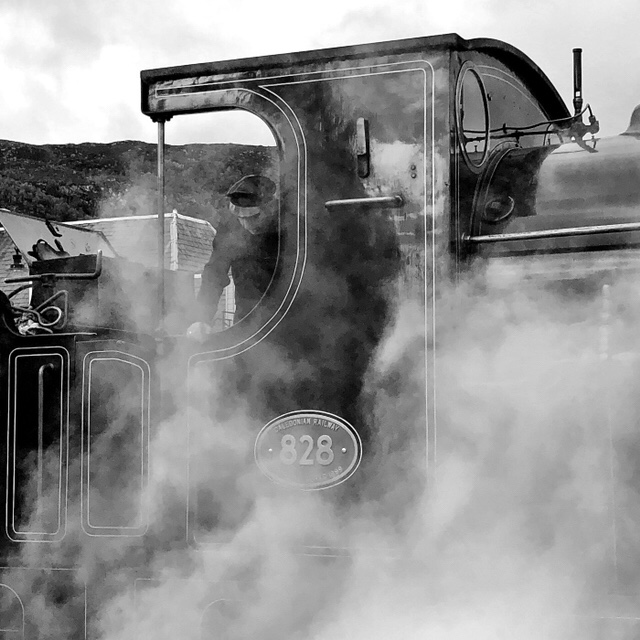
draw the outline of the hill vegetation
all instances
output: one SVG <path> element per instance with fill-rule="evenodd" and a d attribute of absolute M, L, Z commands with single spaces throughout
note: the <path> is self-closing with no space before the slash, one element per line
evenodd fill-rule
<path fill-rule="evenodd" d="M 125 141 L 103 144 L 94 143 L 51 145 L 36 145 L 0 140 L 0 206 L 19 213 L 61 221 L 103 217 L 156 214 L 156 145 L 148 143 Z M 165 211 L 176 209 L 179 213 L 216 222 L 217 212 L 226 206 L 224 194 L 233 183 L 247 173 L 270 173 L 276 149 L 272 147 L 226 144 L 191 144 L 176 146 L 167 145 L 165 157 Z"/>

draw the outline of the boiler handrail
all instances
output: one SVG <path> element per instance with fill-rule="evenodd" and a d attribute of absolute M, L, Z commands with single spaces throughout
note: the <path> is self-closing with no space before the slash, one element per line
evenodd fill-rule
<path fill-rule="evenodd" d="M 532 240 L 541 239 L 603 234 L 636 231 L 640 231 L 640 222 L 635 223 L 623 223 L 604 225 L 597 225 L 544 230 L 481 235 L 472 236 L 468 234 L 462 234 L 462 241 L 477 244 Z"/>

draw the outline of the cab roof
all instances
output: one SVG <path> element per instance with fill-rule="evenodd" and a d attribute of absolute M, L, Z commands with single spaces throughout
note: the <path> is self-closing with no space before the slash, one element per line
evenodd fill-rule
<path fill-rule="evenodd" d="M 317 63 L 426 51 L 460 52 L 475 51 L 492 56 L 513 70 L 530 89 L 540 102 L 550 118 L 555 119 L 569 117 L 570 113 L 560 95 L 544 73 L 531 59 L 518 49 L 498 39 L 480 38 L 467 40 L 454 33 L 441 35 L 379 42 L 247 58 L 234 59 L 145 70 L 141 71 L 141 80 L 144 87 L 156 82 L 198 76 L 290 68 L 310 63 Z"/>

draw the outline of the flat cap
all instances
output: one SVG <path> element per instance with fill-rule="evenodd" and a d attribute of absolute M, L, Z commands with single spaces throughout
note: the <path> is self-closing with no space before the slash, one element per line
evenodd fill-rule
<path fill-rule="evenodd" d="M 255 175 L 247 175 L 232 185 L 226 194 L 236 206 L 245 207 L 257 206 L 272 199 L 276 190 L 276 186 L 274 182 L 265 176 Z"/>

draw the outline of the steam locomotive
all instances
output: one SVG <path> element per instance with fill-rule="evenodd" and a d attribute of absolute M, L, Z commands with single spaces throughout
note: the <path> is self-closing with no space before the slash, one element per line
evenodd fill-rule
<path fill-rule="evenodd" d="M 467 39 L 449 35 L 141 71 L 141 108 L 158 126 L 158 269 L 148 269 L 119 257 L 102 238 L 82 243 L 68 225 L 22 220 L 29 273 L 12 284 L 31 289 L 29 308 L 16 308 L 11 293 L 3 305 L 0 334 L 0 408 L 7 427 L 1 477 L 4 505 L 1 634 L 12 638 L 186 635 L 190 637 L 311 637 L 348 593 L 355 566 L 390 563 L 429 582 L 441 564 L 430 551 L 416 561 L 416 528 L 427 547 L 461 530 L 467 536 L 526 508 L 521 539 L 542 558 L 562 530 L 570 530 L 575 553 L 585 577 L 570 606 L 555 602 L 554 615 L 531 606 L 530 637 L 550 637 L 549 616 L 569 616 L 598 638 L 635 638 L 639 619 L 636 601 L 637 460 L 635 376 L 634 277 L 640 265 L 640 110 L 634 110 L 628 130 L 613 139 L 597 139 L 598 121 L 582 97 L 580 51 L 574 53 L 574 110 L 570 111 L 542 71 L 520 51 L 497 39 Z M 194 326 L 194 284 L 164 267 L 164 131 L 173 118 L 236 108 L 260 117 L 273 134 L 277 147 L 278 243 L 274 274 L 258 305 L 230 326 Z M 521 485 L 524 463 L 507 466 L 506 444 L 531 431 L 511 399 L 535 415 L 570 404 L 557 425 L 525 446 L 538 465 L 529 484 Z M 574 513 L 571 526 L 550 508 L 570 470 L 568 450 L 595 452 L 589 481 L 599 487 L 597 504 L 572 494 L 561 511 Z M 435 514 L 452 505 L 476 452 L 487 446 L 490 473 L 468 486 L 469 505 L 447 519 Z M 521 314 L 512 326 L 534 325 L 553 332 L 509 358 L 507 320 Z M 27 255 L 38 241 L 57 242 L 58 256 Z M 535 300 L 555 300 L 542 312 L 521 302 L 533 292 Z M 474 354 L 486 347 L 492 366 L 476 368 Z M 554 343 L 558 326 L 575 328 L 570 340 Z M 31 320 L 31 331 L 20 331 L 20 316 Z M 439 601 L 425 589 L 423 607 Z M 503 494 L 505 479 L 519 492 Z"/>

